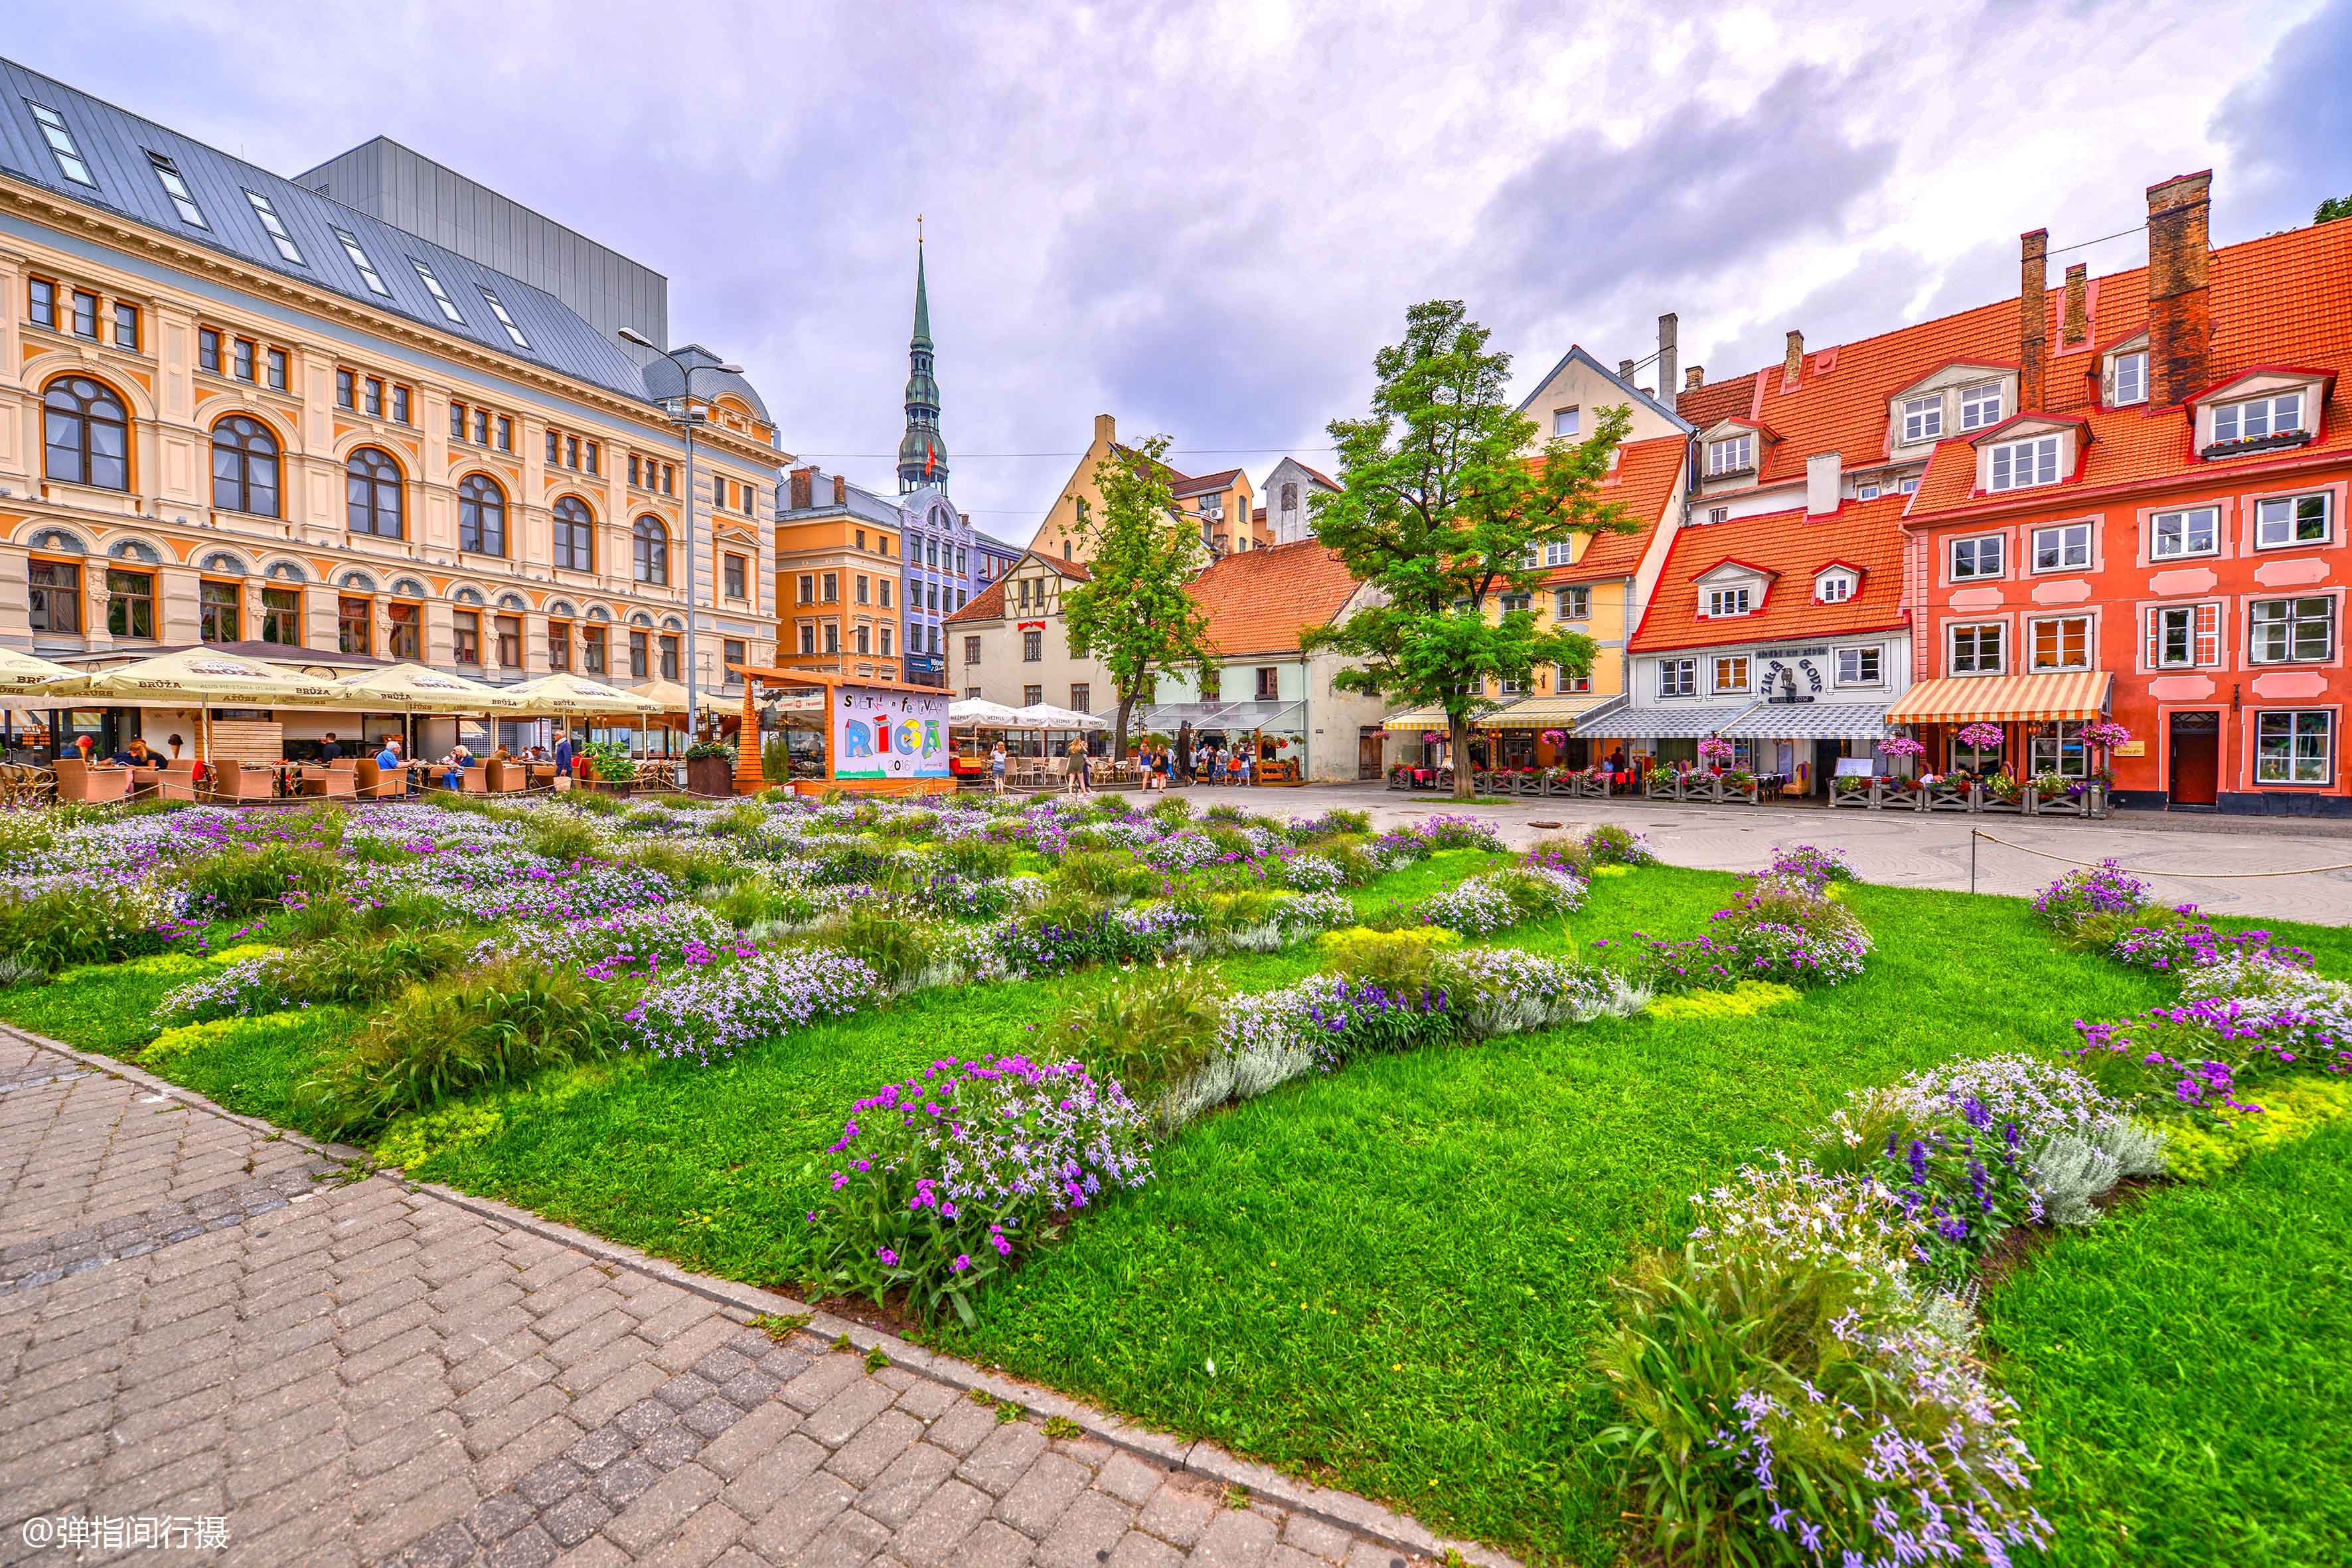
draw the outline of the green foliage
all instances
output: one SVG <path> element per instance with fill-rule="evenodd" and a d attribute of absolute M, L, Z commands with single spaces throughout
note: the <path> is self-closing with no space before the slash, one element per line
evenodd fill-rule
<path fill-rule="evenodd" d="M 790 781 L 790 753 L 787 737 L 777 733 L 762 742 L 761 752 L 761 778 L 770 784 L 782 784 Z"/>
<path fill-rule="evenodd" d="M 969 835 L 942 842 L 936 852 L 948 868 L 964 876 L 978 879 L 996 879 L 1010 874 L 1020 852 L 1015 845 L 993 838 Z"/>
<path fill-rule="evenodd" d="M 598 780 L 611 782 L 628 782 L 635 779 L 637 769 L 627 742 L 614 740 L 583 742 L 577 749 L 577 754 L 588 760 L 590 776 Z"/>
<path fill-rule="evenodd" d="M 2221 1176 L 2254 1153 L 2296 1142 L 2327 1123 L 2352 1118 L 2352 1084 L 2337 1079 L 2282 1079 L 2262 1089 L 2260 1114 L 2243 1115 L 2225 1122 L 2169 1119 L 2165 1125 L 2165 1173 L 2186 1181 L 2210 1181 Z"/>
<path fill-rule="evenodd" d="M 751 873 L 753 868 L 739 857 L 714 849 L 702 849 L 674 842 L 661 841 L 634 847 L 625 851 L 625 858 L 646 869 L 659 874 L 688 891 L 732 886 Z"/>
<path fill-rule="evenodd" d="M 2352 216 L 2352 193 L 2345 195 L 2323 199 L 2315 209 L 2314 224 L 2324 224 Z"/>
<path fill-rule="evenodd" d="M 213 920 L 242 920 L 277 908 L 291 893 L 311 900 L 335 892 L 341 884 L 346 868 L 331 850 L 306 843 L 278 842 L 193 857 L 174 868 L 171 876 L 190 893 L 192 909 Z"/>
<path fill-rule="evenodd" d="M 1684 994 L 1661 996 L 1651 1002 L 1648 1011 L 1655 1016 L 1674 1020 L 1727 1022 L 1754 1016 L 1798 1000 L 1802 994 L 1791 986 L 1770 982 L 1743 981 L 1727 991 L 1694 991 Z M 1883 1141 L 1871 1149 L 1874 1159 Z"/>
<path fill-rule="evenodd" d="M 462 1102 L 397 1120 L 371 1152 L 379 1164 L 412 1173 L 443 1152 L 483 1141 L 496 1134 L 504 1123 L 502 1114 L 494 1107 Z"/>
<path fill-rule="evenodd" d="M 598 839 L 595 831 L 578 816 L 551 808 L 535 810 L 524 820 L 523 834 L 525 844 L 534 853 L 563 864 L 583 860 L 597 852 Z M 597 798 L 593 792 L 569 792 L 582 799 Z"/>
<path fill-rule="evenodd" d="M 1169 883 L 1166 876 L 1124 851 L 1097 850 L 1066 854 L 1049 874 L 1048 881 L 1055 889 L 1068 889 L 1105 897 L 1122 895 L 1130 898 L 1147 897 L 1161 892 Z"/>
<path fill-rule="evenodd" d="M 859 900 L 817 926 L 814 939 L 867 963 L 888 986 L 902 987 L 911 984 L 940 959 L 939 931 L 931 923 L 894 911 L 878 900 Z"/>
<path fill-rule="evenodd" d="M 362 1007 L 388 999 L 409 984 L 450 973 L 466 961 L 478 943 L 472 935 L 459 931 L 396 929 L 370 941 L 326 942 L 295 947 L 273 961 L 273 984 L 298 1005 L 337 1004 Z"/>
<path fill-rule="evenodd" d="M 1070 1002 L 1040 1041 L 1050 1053 L 1040 1060 L 1076 1059 L 1085 1063 L 1097 1081 L 1118 1081 L 1133 1095 L 1175 1082 L 1202 1066 L 1219 1034 L 1226 989 L 1212 973 L 1181 963 L 1136 969 Z"/>
<path fill-rule="evenodd" d="M 77 964 L 99 963 L 162 951 L 164 942 L 155 930 L 162 911 L 153 897 L 142 889 L 100 884 L 56 888 L 26 900 L 0 900 L 0 956 L 12 961 L 17 976 L 28 979 Z"/>
<path fill-rule="evenodd" d="M 1118 705 L 1113 754 L 1126 757 L 1129 715 L 1141 693 L 1157 673 L 1189 668 L 1204 677 L 1217 668 L 1204 612 L 1184 587 L 1207 562 L 1197 532 L 1177 511 L 1163 458 L 1171 442 L 1156 435 L 1134 447 L 1112 452 L 1095 469 L 1102 506 L 1096 514 L 1082 510 L 1074 533 L 1092 569 L 1086 581 L 1064 587 L 1061 603 L 1070 650 L 1076 658 L 1096 659 L 1109 672 Z"/>
<path fill-rule="evenodd" d="M 625 797 L 599 791 L 576 789 L 566 793 L 565 797 L 570 807 L 576 811 L 604 817 L 622 816 L 628 809 L 628 803 Z"/>
<path fill-rule="evenodd" d="M 1307 629 L 1303 647 L 1333 647 L 1353 658 L 1333 679 L 1338 688 L 1445 710 L 1457 754 L 1467 755 L 1468 720 L 1483 705 L 1488 679 L 1526 683 L 1538 665 L 1553 664 L 1574 675 L 1590 671 L 1598 646 L 1581 633 L 1541 628 L 1532 609 L 1498 609 L 1501 595 L 1533 593 L 1542 574 L 1525 563 L 1545 545 L 1634 526 L 1617 504 L 1600 501 L 1597 489 L 1631 424 L 1627 406 L 1603 408 L 1582 443 L 1550 442 L 1539 465 L 1525 460 L 1538 431 L 1508 397 L 1509 355 L 1487 352 L 1488 331 L 1467 319 L 1460 300 L 1433 300 L 1408 310 L 1404 340 L 1375 355 L 1376 385 L 1367 417 L 1334 420 L 1327 426 L 1339 452 L 1339 490 L 1309 500 L 1317 536 L 1382 596 L 1340 624 Z M 1467 768 L 1457 770 L 1455 795 L 1469 799 L 1474 781 Z"/>
<path fill-rule="evenodd" d="M 1460 942 L 1454 932 L 1437 928 L 1415 927 L 1386 931 L 1360 926 L 1325 933 L 1318 941 L 1327 956 L 1327 967 L 1360 984 L 1379 986 L 1387 991 L 1417 994 L 1432 987 L 1440 954 Z"/>
<path fill-rule="evenodd" d="M 401 1112 L 428 1109 L 474 1089 L 516 1082 L 547 1068 L 609 1057 L 621 1044 L 619 1019 L 608 987 L 585 979 L 576 971 L 518 960 L 412 988 L 375 1016 L 319 1074 L 300 1086 L 299 1094 L 320 1121 L 338 1135 L 377 1125 Z"/>

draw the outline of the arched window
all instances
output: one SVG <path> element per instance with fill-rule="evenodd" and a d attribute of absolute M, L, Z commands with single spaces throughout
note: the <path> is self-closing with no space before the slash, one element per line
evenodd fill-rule
<path fill-rule="evenodd" d="M 355 448 L 347 462 L 347 516 L 349 531 L 396 538 L 404 536 L 404 510 L 402 471 L 391 457 L 374 447 Z"/>
<path fill-rule="evenodd" d="M 213 503 L 214 508 L 275 517 L 280 515 L 280 457 L 278 445 L 269 426 L 241 414 L 221 421 L 213 427 Z"/>
<path fill-rule="evenodd" d="M 593 571 L 593 517 L 585 504 L 574 497 L 558 499 L 552 509 L 554 565 L 559 567 L 584 572 Z"/>
<path fill-rule="evenodd" d="M 667 529 L 660 520 L 648 516 L 637 519 L 633 531 L 635 581 L 651 584 L 667 585 L 668 579 L 668 542 Z"/>
<path fill-rule="evenodd" d="M 488 476 L 477 473 L 467 476 L 457 487 L 459 546 L 462 551 L 502 556 L 506 553 L 506 499 L 502 489 Z"/>
<path fill-rule="evenodd" d="M 44 397 L 47 476 L 54 480 L 128 490 L 128 420 L 122 402 L 110 388 L 86 376 L 66 376 L 49 384 Z"/>

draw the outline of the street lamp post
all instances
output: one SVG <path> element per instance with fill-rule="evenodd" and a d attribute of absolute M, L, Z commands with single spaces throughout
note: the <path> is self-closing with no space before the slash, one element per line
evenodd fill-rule
<path fill-rule="evenodd" d="M 686 520 L 688 608 L 684 679 L 690 743 L 698 732 L 698 626 L 699 612 L 699 540 L 696 519 L 696 465 L 694 426 L 698 421 L 691 407 L 691 376 L 696 369 L 711 369 L 726 374 L 741 374 L 741 365 L 689 366 L 680 362 L 675 353 L 663 349 L 632 328 L 621 327 L 618 335 L 667 359 L 681 373 L 681 398 L 676 421 L 684 431 L 686 442 Z"/>

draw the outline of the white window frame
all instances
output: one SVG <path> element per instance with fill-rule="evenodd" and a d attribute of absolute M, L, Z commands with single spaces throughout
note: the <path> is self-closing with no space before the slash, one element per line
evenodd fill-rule
<path fill-rule="evenodd" d="M 1921 478 L 1916 475 L 1904 478 L 1898 487 L 1901 493 L 1907 496 L 1916 493 L 1921 484 Z"/>
<path fill-rule="evenodd" d="M 1580 405 L 1571 405 L 1553 409 L 1553 438 L 1575 437 L 1580 435 Z"/>
<path fill-rule="evenodd" d="M 2148 556 L 2152 560 L 2179 560 L 2219 555 L 2221 545 L 2221 513 L 2217 504 L 2180 508 L 2149 514 Z M 2190 520 L 2203 516 L 2209 542 L 2201 547 L 2194 546 L 2189 530 Z M 2178 521 L 2177 546 L 2168 549 L 2166 543 L 2166 526 L 2168 521 Z"/>
<path fill-rule="evenodd" d="M 166 155 L 142 148 L 162 186 L 184 222 L 194 227 L 209 231 L 210 226 L 174 161 Z"/>
<path fill-rule="evenodd" d="M 1958 393 L 1958 427 L 1963 434 L 1988 428 L 2000 424 L 2006 416 L 2005 384 L 1996 380 L 1964 386 Z"/>
<path fill-rule="evenodd" d="M 2060 460 L 2063 437 L 2054 432 L 1996 445 L 1989 450 L 1987 468 L 1987 491 L 2002 492 L 2058 483 L 2062 477 Z"/>
<path fill-rule="evenodd" d="M 412 266 L 444 316 L 450 323 L 460 326 L 467 325 L 466 320 L 430 268 L 421 259 L 411 258 Z"/>
<path fill-rule="evenodd" d="M 1858 501 L 1870 501 L 1878 499 L 1882 492 L 1881 485 L 1874 482 L 1857 484 L 1855 497 Z"/>
<path fill-rule="evenodd" d="M 2029 738 L 2028 764 L 2031 773 L 2055 773 L 2065 778 L 2087 778 L 2089 749 L 2082 738 L 2086 721 L 2053 721 Z"/>
<path fill-rule="evenodd" d="M 1858 584 L 1853 574 L 1841 570 L 1823 574 L 1817 585 L 1816 598 L 1819 603 L 1836 604 L 1851 601 Z"/>
<path fill-rule="evenodd" d="M 1957 538 L 1948 541 L 1947 567 L 1948 580 L 1953 583 L 1993 581 L 2006 578 L 2006 534 L 1994 533 Z M 1977 546 L 1975 564 L 1967 573 L 1961 570 L 1961 548 L 1969 545 Z M 1986 546 L 1990 546 L 1996 561 L 1990 570 L 1983 569 L 1982 561 Z"/>
<path fill-rule="evenodd" d="M 2241 440 L 2256 440 L 2303 428 L 2304 390 L 2297 388 L 2215 405 L 2213 412 L 2212 441 L 2215 446 Z M 2248 428 L 2259 421 L 2262 429 Z"/>
<path fill-rule="evenodd" d="M 2256 783 L 2291 786 L 2325 786 L 2333 783 L 2336 712 L 2330 709 L 2258 710 L 2255 715 Z M 2314 735 L 2320 741 L 2315 758 L 2309 757 L 2302 742 Z M 2315 761 L 2315 772 L 2306 768 Z"/>
<path fill-rule="evenodd" d="M 1696 695 L 1696 657 L 1662 658 L 1658 664 L 1658 694 L 1661 699 L 1693 697 Z"/>
<path fill-rule="evenodd" d="M 2202 601 L 2192 604 L 2151 605 L 2147 611 L 2143 654 L 2150 669 L 2173 670 L 2219 667 L 2221 663 L 2222 606 L 2219 601 Z M 2168 653 L 2176 626 L 2181 630 L 2184 657 L 2176 658 Z M 2200 622 L 2210 618 L 2210 630 L 2200 627 Z M 2147 644 L 2153 644 L 2154 653 L 2146 652 Z"/>
<path fill-rule="evenodd" d="M 1947 668 L 1954 676 L 2007 674 L 2008 626 L 2004 621 L 1952 623 L 1947 626 Z M 1962 668 L 1959 646 L 1962 633 L 1974 633 L 1969 668 Z M 1984 665 L 1983 641 L 1988 632 L 1996 645 L 1991 666 Z"/>
<path fill-rule="evenodd" d="M 1571 563 L 1573 553 L 1573 540 L 1547 541 L 1543 546 L 1542 563 L 1547 568 L 1565 566 Z"/>
<path fill-rule="evenodd" d="M 2254 547 L 2259 550 L 2278 550 L 2325 545 L 2332 542 L 2336 510 L 2335 492 L 2326 490 L 2286 496 L 2263 498 L 2255 502 Z M 2295 536 L 2304 522 L 2300 514 L 2307 503 L 2317 503 L 2321 531 L 2315 538 L 2305 539 Z M 2285 524 L 2285 537 L 2273 538 L 2270 531 L 2274 522 Z"/>
<path fill-rule="evenodd" d="M 1566 586 L 1555 591 L 1555 619 L 1561 621 L 1582 621 L 1591 619 L 1591 589 L 1587 586 Z"/>
<path fill-rule="evenodd" d="M 1711 478 L 1748 471 L 1755 467 L 1753 432 L 1744 432 L 1738 435 L 1712 440 L 1707 444 L 1706 461 L 1706 476 Z"/>
<path fill-rule="evenodd" d="M 2093 563 L 2094 538 L 2092 525 L 2085 521 L 2035 527 L 2032 531 L 2030 570 L 2036 574 L 2090 570 Z M 2055 540 L 2057 558 L 2046 564 L 2043 559 L 2045 542 Z"/>
<path fill-rule="evenodd" d="M 1836 649 L 1836 686 L 1841 687 L 1877 687 L 1885 684 L 1885 661 L 1883 649 L 1876 646 L 1863 647 L 1843 647 Z M 1869 668 L 1865 674 L 1865 663 Z"/>
<path fill-rule="evenodd" d="M 1945 399 L 1941 392 L 1903 399 L 1897 407 L 1902 430 L 1901 444 L 1907 445 L 1940 438 L 1944 428 Z"/>
<path fill-rule="evenodd" d="M 1747 585 L 1709 588 L 1706 618 L 1736 618 L 1752 614 L 1753 605 L 1752 589 Z"/>
<path fill-rule="evenodd" d="M 254 211 L 283 259 L 293 265 L 307 267 L 307 262 L 287 226 L 268 197 L 247 188 L 245 192 Z"/>
<path fill-rule="evenodd" d="M 530 344 L 520 327 L 494 291 L 487 286 L 481 286 L 479 290 L 494 316 L 516 348 L 526 351 L 530 350 Z"/>
<path fill-rule="evenodd" d="M 27 98 L 26 102 L 65 178 L 95 191 L 98 186 L 64 120 L 55 110 Z"/>
<path fill-rule="evenodd" d="M 392 298 L 392 293 L 355 236 L 348 230 L 338 226 L 332 230 L 364 282 L 373 293 L 384 298 Z"/>
<path fill-rule="evenodd" d="M 1753 688 L 1753 664 L 1749 656 L 1740 655 L 1711 656 L 1709 668 L 1711 694 L 1748 694 Z M 1737 679 L 1729 680 L 1725 679 L 1727 667 L 1736 667 Z"/>
<path fill-rule="evenodd" d="M 2334 658 L 2336 650 L 2338 602 L 2333 595 L 2298 595 L 2252 599 L 2247 605 L 2249 663 L 2264 666 L 2324 663 Z M 2325 645 L 2316 652 L 2301 651 L 2300 629 L 2315 623 L 2324 628 Z M 2279 651 L 2265 653 L 2263 647 L 2265 632 L 2276 632 Z M 2284 606 L 2284 615 L 2264 616 L 2265 609 Z M 2324 607 L 2317 616 L 2311 616 L 2307 607 L 2315 605 Z"/>
<path fill-rule="evenodd" d="M 2148 355 L 2146 350 L 2118 353 L 2115 358 L 2115 391 L 2113 405 L 2121 406 L 2146 404 L 2148 396 Z"/>
<path fill-rule="evenodd" d="M 2030 616 L 2026 624 L 2026 650 L 2029 671 L 2034 673 L 2079 671 L 2095 667 L 2097 649 L 2097 630 L 2095 617 L 2087 614 Z M 2046 626 L 2062 627 L 2066 624 L 2078 622 L 2082 625 L 2082 649 L 2079 662 L 2041 663 L 2035 651 L 2039 629 Z M 2060 635 L 2060 648 L 2063 654 L 2063 631 Z"/>

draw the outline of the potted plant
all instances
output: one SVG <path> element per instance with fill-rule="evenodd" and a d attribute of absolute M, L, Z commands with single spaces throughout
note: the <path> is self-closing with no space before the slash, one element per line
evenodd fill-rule
<path fill-rule="evenodd" d="M 1407 763 L 1400 761 L 1390 764 L 1386 773 L 1386 788 L 1394 791 L 1404 791 L 1410 789 L 1412 782 L 1411 771 Z"/>
<path fill-rule="evenodd" d="M 1652 767 L 1643 775 L 1644 795 L 1649 798 L 1682 799 L 1681 784 L 1682 774 L 1672 766 L 1661 764 Z"/>
<path fill-rule="evenodd" d="M 618 741 L 592 741 L 581 744 L 578 753 L 587 763 L 587 776 L 583 782 L 592 787 L 620 794 L 628 794 L 634 787 L 637 770 L 626 742 Z"/>
<path fill-rule="evenodd" d="M 1979 809 L 1990 812 L 2021 812 L 2026 786 L 2004 770 L 1983 780 L 1979 787 Z"/>
<path fill-rule="evenodd" d="M 695 742 L 685 751 L 688 793 L 709 798 L 732 795 L 736 756 L 736 747 L 723 741 L 711 740 Z"/>

